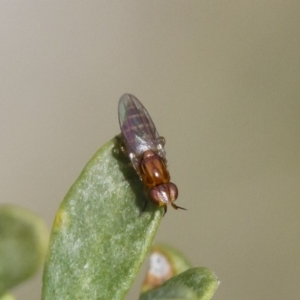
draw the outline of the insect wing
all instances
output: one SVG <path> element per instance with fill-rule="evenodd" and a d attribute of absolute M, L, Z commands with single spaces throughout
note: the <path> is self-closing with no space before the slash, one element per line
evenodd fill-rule
<path fill-rule="evenodd" d="M 136 156 L 140 156 L 145 151 L 150 149 L 156 152 L 160 150 L 163 147 L 160 144 L 160 139 L 159 135 L 151 118 L 149 114 L 145 108 L 137 98 L 132 95 L 128 94 L 124 94 L 121 98 L 119 102 L 119 120 L 121 131 L 123 135 L 125 142 L 126 149 L 129 155 L 133 154 Z"/>

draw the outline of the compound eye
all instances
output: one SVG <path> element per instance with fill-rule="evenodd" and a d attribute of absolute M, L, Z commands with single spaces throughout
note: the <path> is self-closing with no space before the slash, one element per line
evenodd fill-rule
<path fill-rule="evenodd" d="M 150 195 L 152 202 L 159 206 L 162 206 L 166 204 L 166 196 L 163 190 L 157 187 L 155 187 L 150 190 Z"/>
<path fill-rule="evenodd" d="M 160 206 L 168 204 L 173 202 L 177 199 L 178 195 L 178 190 L 175 184 L 171 183 L 167 183 L 167 184 L 158 185 L 150 190 L 150 194 L 152 201 L 156 204 Z"/>
<path fill-rule="evenodd" d="M 170 197 L 170 201 L 173 202 L 178 198 L 178 189 L 176 185 L 170 182 L 168 185 L 169 185 L 169 191 Z"/>

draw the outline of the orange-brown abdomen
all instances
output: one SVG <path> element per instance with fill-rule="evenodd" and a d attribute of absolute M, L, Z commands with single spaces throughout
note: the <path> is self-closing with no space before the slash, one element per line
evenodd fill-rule
<path fill-rule="evenodd" d="M 160 157 L 151 150 L 149 150 L 144 152 L 140 165 L 140 172 L 143 183 L 150 189 L 158 185 L 162 184 L 167 183 L 170 181 L 170 177 L 169 173 L 166 168 L 166 166 L 162 158 Z"/>

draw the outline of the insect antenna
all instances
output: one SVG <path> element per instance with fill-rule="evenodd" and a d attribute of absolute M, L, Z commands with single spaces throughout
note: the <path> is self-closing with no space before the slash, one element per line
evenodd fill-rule
<path fill-rule="evenodd" d="M 177 210 L 178 209 L 186 210 L 188 209 L 175 205 L 177 204 L 171 203 L 172 207 Z"/>

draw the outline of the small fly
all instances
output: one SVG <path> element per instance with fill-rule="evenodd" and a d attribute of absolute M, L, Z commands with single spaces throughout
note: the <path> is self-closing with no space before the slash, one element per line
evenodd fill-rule
<path fill-rule="evenodd" d="M 167 204 L 171 204 L 174 209 L 185 209 L 174 204 L 178 196 L 178 190 L 176 185 L 170 181 L 170 176 L 166 166 L 166 153 L 164 147 L 165 143 L 165 139 L 159 135 L 151 118 L 146 109 L 136 97 L 130 94 L 125 94 L 120 98 L 118 110 L 120 127 L 123 138 L 126 151 L 138 175 L 143 183 L 148 189 L 151 201 L 157 205 L 164 207 L 164 213 L 167 213 Z"/>

